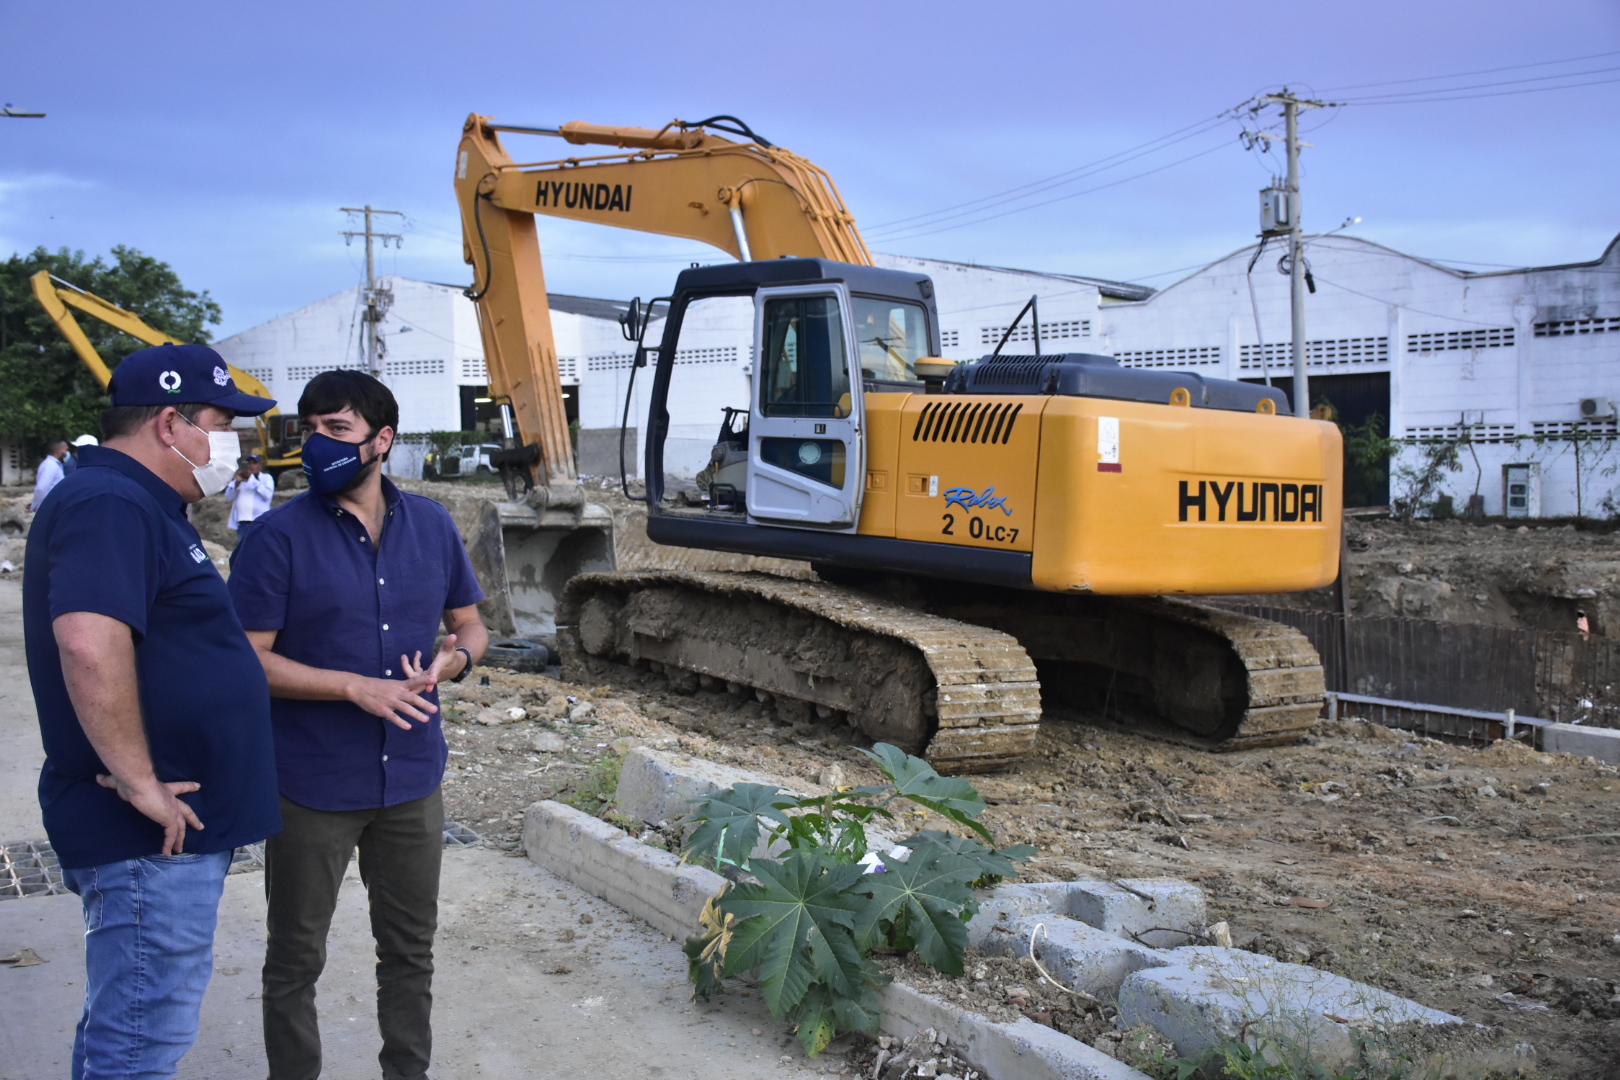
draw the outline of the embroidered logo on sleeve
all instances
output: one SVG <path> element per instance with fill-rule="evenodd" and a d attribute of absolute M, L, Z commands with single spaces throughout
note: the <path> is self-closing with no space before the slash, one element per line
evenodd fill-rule
<path fill-rule="evenodd" d="M 195 562 L 199 564 L 207 562 L 209 558 L 205 551 L 198 545 L 194 544 L 189 547 L 188 551 Z"/>

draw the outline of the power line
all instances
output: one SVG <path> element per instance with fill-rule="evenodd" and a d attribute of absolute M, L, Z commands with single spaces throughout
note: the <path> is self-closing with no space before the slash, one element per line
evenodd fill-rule
<path fill-rule="evenodd" d="M 1393 98 L 1423 97 L 1434 94 L 1450 94 L 1456 92 L 1516 85 L 1535 82 L 1544 82 L 1620 72 L 1620 66 L 1610 66 L 1602 68 L 1580 71 L 1469 85 L 1437 88 L 1432 90 L 1402 92 L 1347 99 L 1348 104 L 1373 102 Z"/>
<path fill-rule="evenodd" d="M 1354 84 L 1324 89 L 1322 93 L 1335 93 L 1347 90 L 1361 89 L 1467 77 L 1478 75 L 1571 63 L 1620 55 L 1620 50 L 1591 54 L 1554 60 L 1439 75 L 1361 84 Z"/>
<path fill-rule="evenodd" d="M 1229 116 L 1224 112 L 1196 122 L 1157 138 L 1086 164 L 1073 167 L 1048 177 L 958 204 L 872 226 L 867 232 L 876 233 L 910 223 L 1010 197 L 1028 197 L 1048 188 L 1077 180 L 1110 164 L 1119 164 L 1203 133 L 1217 125 Z"/>
<path fill-rule="evenodd" d="M 1221 143 L 1178 160 L 1114 181 L 1079 191 L 1067 193 L 1047 200 L 956 223 L 885 237 L 884 242 L 891 243 L 908 240 L 983 223 L 1092 193 L 1148 176 L 1227 148 L 1229 144 L 1225 140 Z"/>
<path fill-rule="evenodd" d="M 1478 99 L 1553 91 L 1608 84 L 1620 82 L 1620 77 L 1609 79 L 1542 87 L 1538 87 L 1478 94 L 1465 94 L 1441 97 L 1412 97 L 1403 99 L 1351 101 L 1346 104 L 1370 105 L 1420 104 L 1425 103 Z"/>

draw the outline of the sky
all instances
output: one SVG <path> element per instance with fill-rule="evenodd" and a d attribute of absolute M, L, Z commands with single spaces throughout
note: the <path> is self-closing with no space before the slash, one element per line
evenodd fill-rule
<path fill-rule="evenodd" d="M 1303 201 L 1308 232 L 1362 218 L 1345 232 L 1469 270 L 1593 260 L 1620 231 L 1620 20 L 1618 0 L 1364 0 L 1263 5 L 1187 0 L 1136 3 L 829 0 L 811 4 L 525 3 L 344 2 L 77 4 L 68 18 L 57 4 L 0 0 L 0 102 L 47 113 L 45 120 L 0 118 L 0 258 L 40 246 L 103 253 L 122 243 L 172 263 L 188 287 L 207 290 L 223 307 L 222 337 L 354 285 L 364 274 L 363 251 L 340 236 L 358 222 L 338 208 L 368 204 L 401 212 L 402 243 L 379 257 L 379 271 L 454 284 L 468 282 L 451 183 L 455 152 L 468 113 L 544 127 L 571 120 L 652 127 L 726 112 L 829 170 L 875 251 L 1164 285 L 1250 242 L 1258 228 L 1257 193 L 1282 166 L 1281 155 L 1244 149 L 1242 131 L 1278 130 L 1276 111 L 1228 111 L 1281 86 L 1344 105 L 1306 114 Z M 540 218 L 548 287 L 557 292 L 624 298 L 662 294 L 685 264 L 727 257 L 695 242 Z M 519 161 L 567 156 L 559 140 L 510 136 Z"/>

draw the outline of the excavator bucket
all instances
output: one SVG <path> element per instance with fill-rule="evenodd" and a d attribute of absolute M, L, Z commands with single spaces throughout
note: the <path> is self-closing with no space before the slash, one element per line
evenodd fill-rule
<path fill-rule="evenodd" d="M 486 596 L 478 608 L 495 637 L 516 637 L 539 641 L 555 651 L 556 613 L 566 584 L 578 574 L 616 570 L 612 516 L 603 507 L 588 503 L 578 510 L 536 510 L 522 503 L 499 502 L 478 496 L 452 496 L 443 500 L 452 512 Z"/>

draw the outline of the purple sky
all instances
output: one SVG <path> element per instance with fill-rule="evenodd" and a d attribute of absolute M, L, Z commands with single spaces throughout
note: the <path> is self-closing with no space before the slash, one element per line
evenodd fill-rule
<path fill-rule="evenodd" d="M 49 113 L 45 120 L 0 119 L 0 256 L 42 245 L 102 252 L 122 242 L 174 263 L 190 287 L 209 289 L 225 308 L 225 335 L 354 284 L 364 261 L 338 234 L 352 225 L 336 207 L 367 203 L 409 214 L 404 246 L 381 261 L 384 271 L 441 281 L 467 281 L 449 179 L 462 121 L 473 110 L 541 126 L 571 120 L 644 125 L 730 112 L 832 172 L 875 250 L 1164 284 L 1252 240 L 1257 196 L 1275 162 L 1242 149 L 1236 120 L 1046 193 L 1045 199 L 1120 180 L 1116 186 L 985 221 L 956 212 L 909 229 L 879 225 L 984 198 L 993 212 L 1026 204 L 1001 194 L 1165 136 L 1284 83 L 1338 100 L 1427 91 L 1459 101 L 1354 104 L 1307 120 L 1305 223 L 1317 231 L 1361 215 L 1353 233 L 1427 258 L 1525 266 L 1596 258 L 1620 229 L 1620 9 L 1615 0 L 1331 2 L 1270 7 L 1175 0 L 1142 4 L 1019 3 L 613 4 L 276 3 L 81 4 L 65 19 L 58 4 L 0 0 L 0 101 Z M 551 288 L 609 297 L 660 293 L 686 261 L 720 257 L 697 243 L 540 219 Z M 519 157 L 564 156 L 560 141 L 528 139 L 510 145 Z M 1534 93 L 1501 93 L 1575 83 L 1593 84 Z M 1364 86 L 1479 71 L 1458 78 Z"/>

